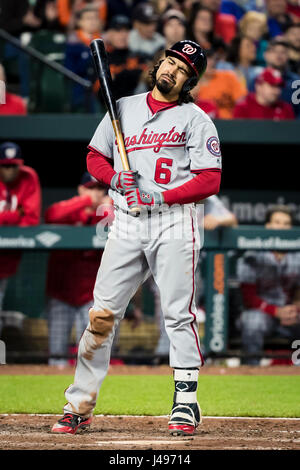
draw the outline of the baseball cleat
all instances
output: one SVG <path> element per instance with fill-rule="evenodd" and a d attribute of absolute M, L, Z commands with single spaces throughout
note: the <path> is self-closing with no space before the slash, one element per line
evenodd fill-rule
<path fill-rule="evenodd" d="M 189 436 L 193 435 L 198 425 L 202 423 L 201 410 L 198 402 L 191 404 L 174 404 L 172 410 L 170 419 L 168 423 L 169 429 L 169 433 L 174 436 Z"/>
<path fill-rule="evenodd" d="M 70 413 L 65 413 L 63 417 L 53 426 L 51 432 L 55 433 L 59 433 L 74 434 L 88 428 L 92 421 L 92 417 L 86 418 L 81 417 L 81 416 Z"/>

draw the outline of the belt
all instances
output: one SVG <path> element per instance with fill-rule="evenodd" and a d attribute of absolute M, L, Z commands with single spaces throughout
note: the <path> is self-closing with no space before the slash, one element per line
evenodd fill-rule
<path fill-rule="evenodd" d="M 122 208 L 118 206 L 114 205 L 114 206 L 117 210 L 121 210 L 124 213 L 131 216 L 132 217 L 139 217 L 142 215 L 147 214 L 148 219 L 149 218 L 153 215 L 158 214 L 162 214 L 162 211 L 158 212 L 154 211 L 152 211 L 150 207 L 146 207 L 144 208 L 139 212 L 129 211 Z"/>

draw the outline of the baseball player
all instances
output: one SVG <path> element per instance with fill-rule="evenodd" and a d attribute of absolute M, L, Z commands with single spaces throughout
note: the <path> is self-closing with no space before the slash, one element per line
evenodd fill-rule
<path fill-rule="evenodd" d="M 175 392 L 169 424 L 169 430 L 172 435 L 192 435 L 201 420 L 201 411 L 196 397 L 199 369 L 203 364 L 196 319 L 195 290 L 195 271 L 199 254 L 200 238 L 196 222 L 196 202 L 219 192 L 221 177 L 221 155 L 217 131 L 211 120 L 200 108 L 193 104 L 190 92 L 206 68 L 206 57 L 200 46 L 192 41 L 185 40 L 177 43 L 165 51 L 165 58 L 154 67 L 152 74 L 154 87 L 152 92 L 123 98 L 117 102 L 131 171 L 123 171 L 121 162 L 111 122 L 107 113 L 100 123 L 91 141 L 87 158 L 88 171 L 97 179 L 111 186 L 110 194 L 114 201 L 115 218 L 111 227 L 94 288 L 94 306 L 89 312 L 90 321 L 80 341 L 74 383 L 64 392 L 68 403 L 64 407 L 64 415 L 52 428 L 53 432 L 73 433 L 90 425 L 99 390 L 108 370 L 111 346 L 116 328 L 123 316 L 129 301 L 141 284 L 152 274 L 159 288 L 167 333 L 170 340 L 170 365 L 174 370 Z"/>
<path fill-rule="evenodd" d="M 5 142 L 0 145 L 0 226 L 30 226 L 38 225 L 40 221 L 41 195 L 40 184 L 38 176 L 34 169 L 23 164 L 24 162 L 21 149 L 15 142 Z M 15 274 L 18 268 L 22 255 L 22 250 L 11 250 L 5 251 L 1 250 L 0 259 L 0 313 L 1 311 L 6 289 L 9 278 Z M 0 317 L 0 337 L 1 335 L 1 319 Z"/>
<path fill-rule="evenodd" d="M 78 343 L 88 320 L 88 311 L 93 303 L 93 296 L 92 291 L 102 254 L 101 250 L 56 250 L 51 253 L 49 258 L 46 290 L 48 297 L 47 314 L 49 334 L 49 365 L 57 366 L 61 368 L 67 366 L 68 347 L 69 339 L 73 324 L 76 324 L 76 343 Z M 94 225 L 113 217 L 113 209 L 110 198 L 106 195 L 107 189 L 86 172 L 82 177 L 78 190 L 78 194 L 70 199 L 54 203 L 45 211 L 45 222 L 55 224 L 81 225 L 85 226 Z M 96 210 L 99 204 L 106 204 L 106 213 L 101 217 L 96 215 Z"/>

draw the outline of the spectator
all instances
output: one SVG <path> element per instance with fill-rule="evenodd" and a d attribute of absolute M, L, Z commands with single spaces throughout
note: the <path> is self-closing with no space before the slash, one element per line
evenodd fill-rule
<path fill-rule="evenodd" d="M 201 0 L 200 5 L 207 8 L 213 13 L 214 17 L 214 35 L 223 39 L 226 44 L 229 44 L 233 38 L 236 34 L 236 18 L 232 14 L 222 13 L 220 12 L 221 4 L 221 0 Z M 197 9 L 197 2 L 195 5 Z"/>
<path fill-rule="evenodd" d="M 41 193 L 39 179 L 35 171 L 31 168 L 24 165 L 21 150 L 19 146 L 12 142 L 6 142 L 0 145 L 0 226 L 21 226 L 21 227 L 38 225 L 40 221 Z M 11 250 L 7 251 L 1 250 L 0 259 L 0 312 L 2 308 L 2 304 L 8 279 L 16 273 L 21 257 L 21 252 Z"/>
<path fill-rule="evenodd" d="M 238 21 L 244 16 L 246 12 L 245 8 L 246 6 L 246 2 L 242 1 L 238 2 L 240 1 L 234 0 L 236 1 L 228 0 L 223 0 L 221 4 L 221 13 L 223 13 L 233 15 L 236 19 Z"/>
<path fill-rule="evenodd" d="M 198 4 L 198 7 L 192 16 L 188 30 L 190 39 L 198 43 L 201 47 L 205 49 L 209 49 L 212 47 L 214 36 L 214 15 L 212 11 L 207 7 L 203 7 Z"/>
<path fill-rule="evenodd" d="M 156 31 L 158 24 L 158 16 L 151 5 L 147 3 L 141 3 L 133 10 L 133 30 L 131 30 L 129 37 L 129 49 L 134 53 L 144 54 L 150 61 L 158 51 L 165 48 L 165 38 Z"/>
<path fill-rule="evenodd" d="M 296 253 L 269 251 L 248 251 L 238 260 L 237 271 L 243 298 L 244 310 L 240 318 L 239 326 L 241 330 L 243 353 L 249 356 L 244 359 L 243 364 L 258 365 L 263 353 L 264 339 L 268 336 L 276 334 L 291 340 L 300 338 L 300 319 L 294 295 L 295 291 L 300 285 L 300 253 Z M 287 230 L 291 229 L 293 224 L 292 215 L 288 207 L 284 206 L 276 206 L 268 212 L 265 225 L 266 229 Z"/>
<path fill-rule="evenodd" d="M 178 10 L 172 9 L 168 9 L 161 19 L 162 25 L 162 33 L 165 38 L 166 43 L 165 44 L 165 48 L 169 48 L 174 44 L 179 41 L 185 39 L 186 33 L 186 19 L 184 14 Z"/>
<path fill-rule="evenodd" d="M 76 31 L 70 34 L 67 41 L 66 51 L 65 66 L 83 78 L 93 81 L 95 81 L 95 75 L 94 68 L 90 51 L 90 43 L 93 39 L 100 38 L 102 25 L 99 19 L 98 12 L 94 7 L 85 7 L 77 13 Z M 91 100 L 87 100 L 87 94 L 81 85 L 74 84 L 72 91 L 72 110 L 79 112 L 86 112 L 88 107 L 88 112 L 94 112 L 97 108 L 97 101 L 95 95 Z"/>
<path fill-rule="evenodd" d="M 263 13 L 255 11 L 248 11 L 242 18 L 239 22 L 239 30 L 241 36 L 245 36 L 252 40 L 256 42 L 257 51 L 256 58 L 256 65 L 265 65 L 264 54 L 268 44 L 267 35 L 268 35 L 268 31 L 267 16 Z"/>
<path fill-rule="evenodd" d="M 291 18 L 294 23 L 298 23 L 300 20 L 300 8 L 299 1 L 297 0 L 287 0 L 287 11 Z"/>
<path fill-rule="evenodd" d="M 294 24 L 289 26 L 286 30 L 284 35 L 284 39 L 289 46 L 288 50 L 289 58 L 289 67 L 291 71 L 299 76 L 300 72 L 300 23 Z"/>
<path fill-rule="evenodd" d="M 107 15 L 107 4 L 106 0 L 56 0 L 58 10 L 58 14 L 60 23 L 64 28 L 68 27 L 68 29 L 74 29 L 76 22 L 76 14 L 84 8 L 88 6 L 94 7 L 98 11 L 98 15 L 101 22 L 104 26 L 106 21 Z"/>
<path fill-rule="evenodd" d="M 35 16 L 28 0 L 0 0 L 0 27 L 12 35 L 20 39 L 21 34 L 27 31 L 35 31 L 39 29 L 41 24 L 41 20 Z M 18 70 L 18 75 L 17 82 L 20 83 L 20 93 L 23 98 L 27 99 L 29 95 L 29 63 L 27 55 L 7 41 L 3 47 L 3 54 L 2 61 L 6 69 L 9 81 L 12 82 L 8 68 L 9 63 L 12 69 L 17 68 Z"/>
<path fill-rule="evenodd" d="M 256 45 L 254 40 L 248 37 L 244 36 L 237 36 L 232 42 L 229 49 L 227 58 L 228 62 L 232 63 L 234 67 L 234 71 L 241 81 L 248 90 L 253 80 L 257 73 L 257 68 L 253 65 L 255 61 L 256 57 Z"/>
<path fill-rule="evenodd" d="M 281 92 L 281 99 L 289 103 L 293 103 L 293 108 L 295 113 L 298 118 L 300 117 L 300 105 L 292 102 L 292 96 L 295 90 L 292 86 L 293 81 L 300 79 L 299 75 L 296 74 L 290 71 L 288 65 L 289 56 L 288 55 L 288 47 L 287 43 L 281 40 L 275 39 L 270 42 L 264 55 L 267 67 L 270 67 L 279 70 L 281 73 L 284 81 L 284 85 Z M 255 85 L 255 80 L 254 78 L 250 87 L 250 91 L 254 91 Z M 263 71 L 262 67 L 257 69 L 257 75 Z"/>
<path fill-rule="evenodd" d="M 40 25 L 40 29 L 45 30 L 59 31 L 63 31 L 64 29 L 60 23 L 58 15 L 58 8 L 56 0 L 36 0 L 36 2 L 33 10 L 36 17 L 40 19 L 41 23 Z"/>
<path fill-rule="evenodd" d="M 26 115 L 27 113 L 26 103 L 24 101 L 20 96 L 5 91 L 5 103 L 2 105 L 0 100 L 0 115 Z M 4 68 L 0 63 L 0 82 L 6 84 L 6 78 Z"/>
<path fill-rule="evenodd" d="M 217 119 L 220 117 L 218 108 L 216 104 L 213 100 L 199 99 L 198 99 L 196 103 L 206 114 L 208 114 L 211 119 Z"/>
<path fill-rule="evenodd" d="M 93 288 L 103 251 L 97 250 L 66 250 L 62 251 L 52 251 L 48 264 L 47 287 L 47 294 L 49 298 L 47 311 L 48 315 L 49 343 L 49 365 L 56 365 L 62 367 L 67 366 L 68 344 L 73 324 L 76 324 L 76 337 L 78 342 L 88 322 L 88 313 L 93 301 Z M 78 195 L 68 200 L 55 203 L 45 211 L 45 222 L 54 224 L 79 225 L 85 226 L 94 225 L 101 221 L 105 223 L 112 220 L 113 214 L 112 200 L 106 195 L 106 189 L 89 175 L 85 173 L 78 188 Z M 96 216 L 96 210 L 100 205 L 104 205 L 103 216 Z"/>
<path fill-rule="evenodd" d="M 70 111 L 70 99 L 67 91 L 67 87 L 71 87 L 71 82 L 65 80 L 64 76 L 39 61 L 30 59 L 30 88 L 28 108 L 30 113 L 38 112 L 40 113 L 61 112 Z M 58 12 L 56 2 L 51 0 L 39 0 L 36 4 L 36 13 L 42 20 L 42 29 L 33 34 L 28 45 L 34 49 L 42 53 L 50 61 L 54 59 L 57 63 L 63 65 L 65 61 L 66 37 L 58 20 Z"/>
<path fill-rule="evenodd" d="M 279 35 L 282 35 L 287 27 L 293 22 L 290 16 L 287 12 L 287 0 L 266 0 L 266 11 L 268 18 L 268 25 L 269 33 L 272 38 Z"/>
<path fill-rule="evenodd" d="M 207 68 L 205 73 L 200 80 L 198 85 L 195 89 L 194 95 L 196 98 L 196 105 L 199 100 L 210 100 L 214 102 L 218 109 L 218 114 L 221 119 L 232 119 L 233 109 L 238 100 L 247 94 L 247 88 L 241 83 L 236 75 L 233 71 L 221 70 L 216 70 L 216 65 L 218 58 L 217 52 L 213 49 L 207 51 Z"/>
<path fill-rule="evenodd" d="M 39 28 L 41 24 L 41 20 L 35 16 L 30 5 L 29 0 L 0 0 L 0 28 L 6 31 L 15 36 L 19 36 L 23 32 L 28 30 L 33 31 Z"/>
<path fill-rule="evenodd" d="M 255 93 L 250 93 L 235 106 L 234 113 L 234 118 L 253 119 L 262 119 L 285 120 L 294 119 L 295 115 L 292 107 L 290 104 L 280 100 L 281 90 L 284 84 L 284 82 L 280 71 L 271 68 L 267 68 L 256 78 Z"/>
<path fill-rule="evenodd" d="M 137 5 L 138 5 L 143 2 L 145 2 L 145 0 L 107 0 L 108 11 L 107 16 L 107 22 L 109 23 L 114 16 L 118 15 L 122 15 L 127 16 L 131 21 L 133 12 Z"/>
<path fill-rule="evenodd" d="M 115 98 L 118 99 L 124 96 L 128 96 L 133 95 L 141 77 L 142 72 L 148 69 L 144 59 L 140 54 L 131 52 L 128 46 L 130 26 L 130 21 L 126 16 L 118 15 L 112 18 L 105 37 L 106 47 L 113 83 L 113 93 Z"/>

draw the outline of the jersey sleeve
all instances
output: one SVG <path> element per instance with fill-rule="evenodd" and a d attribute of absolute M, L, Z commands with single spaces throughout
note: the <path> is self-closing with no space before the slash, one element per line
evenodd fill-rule
<path fill-rule="evenodd" d="M 257 272 L 257 262 L 255 253 L 251 252 L 246 252 L 243 257 L 239 258 L 237 262 L 237 274 L 238 280 L 242 283 L 252 284 L 256 284 L 258 279 Z"/>
<path fill-rule="evenodd" d="M 207 169 L 216 169 L 221 170 L 222 166 L 222 161 L 219 138 L 217 131 L 212 121 L 204 121 L 198 116 L 192 121 L 190 133 L 188 134 L 187 141 L 187 149 L 190 160 L 190 169 L 192 173 L 197 173 L 200 171 Z"/>
<path fill-rule="evenodd" d="M 106 113 L 104 117 L 98 126 L 88 146 L 96 150 L 106 157 L 113 159 L 113 145 L 115 138 L 113 129 L 111 121 L 108 113 Z"/>

